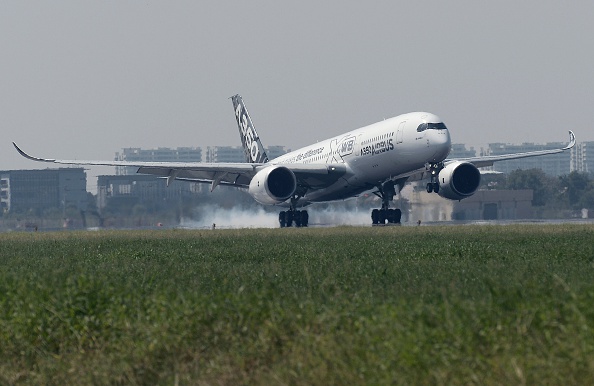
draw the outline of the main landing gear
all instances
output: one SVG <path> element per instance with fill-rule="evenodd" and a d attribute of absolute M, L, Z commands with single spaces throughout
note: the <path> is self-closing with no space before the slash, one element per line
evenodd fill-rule
<path fill-rule="evenodd" d="M 296 206 L 297 202 L 301 196 L 297 195 L 291 198 L 291 208 L 286 211 L 281 211 L 279 214 L 279 222 L 281 228 L 288 227 L 292 227 L 294 223 L 296 227 L 308 227 L 309 216 L 307 210 L 296 210 Z"/>
<path fill-rule="evenodd" d="M 291 209 L 287 211 L 281 211 L 279 214 L 279 222 L 281 228 L 288 227 L 292 227 L 294 222 L 296 227 L 307 227 L 309 218 L 308 212 L 305 210 L 299 211 L 301 210 L 293 210 Z"/>
<path fill-rule="evenodd" d="M 376 226 L 379 225 L 386 225 L 386 220 L 388 224 L 401 224 L 401 217 L 402 213 L 400 209 L 390 209 L 389 204 L 393 199 L 396 194 L 394 181 L 389 181 L 378 187 L 378 191 L 373 193 L 382 199 L 382 205 L 381 209 L 373 209 L 371 215 L 372 221 L 372 225 Z"/>
<path fill-rule="evenodd" d="M 372 225 L 386 225 L 386 220 L 388 224 L 401 224 L 401 209 L 387 209 L 383 208 L 381 209 L 373 209 L 371 215 L 372 221 Z"/>

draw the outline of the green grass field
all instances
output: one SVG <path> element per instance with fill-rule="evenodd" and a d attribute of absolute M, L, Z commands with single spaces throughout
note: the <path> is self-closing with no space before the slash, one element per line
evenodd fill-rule
<path fill-rule="evenodd" d="M 34 233 L 0 233 L 0 384 L 173 384 L 188 385 L 283 384 L 299 385 L 358 384 L 594 384 L 594 225 L 513 225 L 499 226 L 409 227 L 188 231 L 183 230 Z"/>

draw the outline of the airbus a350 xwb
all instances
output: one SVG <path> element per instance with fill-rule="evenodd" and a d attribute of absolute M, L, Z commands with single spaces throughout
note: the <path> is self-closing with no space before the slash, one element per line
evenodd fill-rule
<path fill-rule="evenodd" d="M 121 166 L 138 167 L 138 173 L 150 174 L 166 178 L 168 186 L 175 179 L 179 180 L 209 183 L 212 191 L 217 185 L 227 185 L 246 189 L 257 202 L 266 205 L 279 205 L 289 208 L 280 212 L 279 221 L 281 227 L 308 226 L 308 211 L 299 209 L 315 202 L 327 202 L 355 197 L 365 192 L 371 192 L 381 198 L 381 208 L 373 209 L 371 215 L 372 224 L 399 224 L 401 219 L 401 209 L 390 208 L 391 201 L 407 182 L 427 179 L 426 192 L 435 193 L 449 200 L 460 200 L 471 196 L 478 190 L 481 177 L 480 167 L 490 166 L 499 161 L 559 153 L 575 146 L 575 135 L 569 130 L 570 140 L 565 148 L 504 155 L 476 157 L 455 160 L 447 158 L 451 148 L 450 134 L 446 126 L 438 116 L 427 112 L 414 112 L 401 115 L 354 130 L 291 152 L 274 159 L 269 160 L 241 96 L 236 95 L 231 97 L 246 159 L 246 163 L 197 163 L 63 160 L 34 157 L 25 153 L 13 142 L 14 146 L 22 156 L 32 160 L 59 164 Z"/>

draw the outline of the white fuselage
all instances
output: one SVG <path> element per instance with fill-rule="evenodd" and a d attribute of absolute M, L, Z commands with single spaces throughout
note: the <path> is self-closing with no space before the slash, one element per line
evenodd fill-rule
<path fill-rule="evenodd" d="M 373 188 L 390 179 L 396 180 L 415 170 L 422 168 L 429 163 L 437 163 L 442 161 L 448 156 L 451 146 L 450 134 L 436 115 L 424 111 L 405 114 L 363 127 L 294 151 L 272 160 L 269 164 L 346 164 L 347 174 L 328 188 L 316 190 L 306 193 L 303 200 L 307 202 L 317 202 L 348 198 Z M 441 124 L 438 129 L 422 129 L 422 124 L 437 124 Z"/>

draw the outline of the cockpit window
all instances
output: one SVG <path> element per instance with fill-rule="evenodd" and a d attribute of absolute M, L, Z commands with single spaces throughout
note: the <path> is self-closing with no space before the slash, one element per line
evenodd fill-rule
<path fill-rule="evenodd" d="M 444 123 L 442 122 L 438 122 L 440 123 L 422 123 L 418 126 L 417 131 L 417 132 L 421 132 L 427 130 L 443 130 L 447 129 Z"/>

